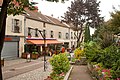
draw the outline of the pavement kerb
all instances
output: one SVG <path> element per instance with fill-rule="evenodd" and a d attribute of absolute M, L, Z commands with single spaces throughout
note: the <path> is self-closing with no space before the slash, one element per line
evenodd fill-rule
<path fill-rule="evenodd" d="M 73 64 L 70 69 L 67 73 L 64 78 L 64 80 L 68 80 L 68 79 L 73 68 Z"/>

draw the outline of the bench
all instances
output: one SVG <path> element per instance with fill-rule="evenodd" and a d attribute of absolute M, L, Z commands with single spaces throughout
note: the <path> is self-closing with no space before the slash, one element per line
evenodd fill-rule
<path fill-rule="evenodd" d="M 1 66 L 4 66 L 4 59 L 5 58 L 1 57 Z"/>

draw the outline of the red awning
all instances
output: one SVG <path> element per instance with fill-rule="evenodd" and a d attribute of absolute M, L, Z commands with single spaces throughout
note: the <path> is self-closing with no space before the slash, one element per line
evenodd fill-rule
<path fill-rule="evenodd" d="M 44 44 L 44 40 L 27 40 L 25 41 L 29 44 L 38 44 L 36 45 Z M 61 44 L 63 43 L 56 40 L 46 40 L 46 44 Z"/>

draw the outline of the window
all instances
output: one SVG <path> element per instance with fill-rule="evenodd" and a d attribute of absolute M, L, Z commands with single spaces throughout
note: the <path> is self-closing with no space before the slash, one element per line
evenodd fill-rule
<path fill-rule="evenodd" d="M 50 36 L 51 34 L 51 38 L 53 38 L 53 34 L 54 35 L 52 30 Z"/>
<path fill-rule="evenodd" d="M 12 19 L 12 32 L 17 33 L 23 32 L 22 31 L 22 21 L 21 21 L 18 19 Z"/>
<path fill-rule="evenodd" d="M 47 33 L 45 29 L 43 30 L 44 34 L 43 34 L 46 38 Z"/>
<path fill-rule="evenodd" d="M 60 31 L 58 34 L 58 38 L 61 38 L 62 37 L 62 33 Z"/>
<path fill-rule="evenodd" d="M 31 36 L 31 31 L 29 27 L 28 28 L 28 36 Z"/>
<path fill-rule="evenodd" d="M 71 40 L 71 46 L 73 46 L 73 42 Z"/>
<path fill-rule="evenodd" d="M 74 31 L 74 39 L 76 39 L 76 35 Z"/>
<path fill-rule="evenodd" d="M 37 34 L 38 29 L 35 29 L 35 37 L 38 37 L 38 32 Z"/>
<path fill-rule="evenodd" d="M 71 39 L 73 39 L 73 33 L 71 31 Z"/>
<path fill-rule="evenodd" d="M 74 42 L 74 45 L 76 45 L 76 42 Z"/>
<path fill-rule="evenodd" d="M 69 39 L 69 35 L 70 34 L 66 33 L 66 39 Z"/>

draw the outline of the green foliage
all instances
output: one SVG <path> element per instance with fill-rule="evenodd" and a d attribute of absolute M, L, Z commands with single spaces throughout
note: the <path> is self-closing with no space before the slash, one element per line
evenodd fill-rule
<path fill-rule="evenodd" d="M 120 55 L 120 51 L 119 48 L 113 45 L 110 46 L 104 49 L 102 49 L 95 43 L 93 42 L 91 43 L 92 42 L 88 43 L 85 45 L 85 50 L 84 51 L 86 55 L 86 59 L 87 58 L 89 62 L 101 63 L 103 66 L 103 68 L 110 69 L 112 70 L 112 78 L 116 78 L 120 77 L 120 57 L 119 59 Z"/>
<path fill-rule="evenodd" d="M 113 44 L 114 43 L 113 39 L 114 40 L 112 32 L 111 32 L 106 24 L 103 25 L 95 31 L 94 38 L 94 42 L 96 38 L 96 42 L 100 44 L 102 48 L 105 48 Z"/>
<path fill-rule="evenodd" d="M 112 20 L 111 18 L 109 26 L 110 24 L 111 26 L 110 27 L 112 31 L 116 34 L 120 33 L 120 11 L 116 10 L 116 11 L 111 13 Z"/>
<path fill-rule="evenodd" d="M 83 52 L 84 51 L 79 48 L 78 48 L 74 50 L 74 55 L 76 59 L 80 60 L 82 56 L 84 56 Z"/>
<path fill-rule="evenodd" d="M 116 61 L 120 59 L 119 56 L 120 56 L 120 52 L 118 48 L 115 46 L 110 46 L 104 49 L 104 53 L 100 59 L 102 64 L 103 64 L 105 68 L 112 68 L 117 62 Z M 117 65 L 116 67 L 118 67 Z M 114 69 L 116 69 L 115 67 Z"/>
<path fill-rule="evenodd" d="M 14 1 L 16 0 L 11 0 L 11 2 L 10 2 L 7 10 L 8 14 L 9 15 L 13 14 L 14 16 L 17 15 L 25 13 L 25 10 L 23 9 L 27 8 L 31 10 L 35 10 L 36 8 L 32 5 L 38 4 L 34 2 L 31 2 L 30 4 L 29 0 L 18 0 Z"/>
<path fill-rule="evenodd" d="M 74 62 L 77 60 L 74 58 L 72 58 L 71 61 Z"/>
<path fill-rule="evenodd" d="M 51 74 L 51 77 L 54 78 L 54 77 L 57 78 L 56 76 L 61 75 L 59 74 L 64 73 L 68 72 L 68 71 L 70 68 L 70 64 L 66 54 L 65 53 L 61 53 L 57 55 L 53 55 L 51 59 L 50 60 L 50 64 L 52 65 L 53 71 Z M 58 79 L 52 79 L 55 80 L 60 80 Z"/>
<path fill-rule="evenodd" d="M 90 35 L 90 31 L 89 26 L 85 26 L 85 34 L 84 32 L 85 36 L 84 42 L 89 42 L 91 40 Z"/>
<path fill-rule="evenodd" d="M 97 62 L 99 57 L 101 57 L 102 52 L 99 45 L 94 42 L 91 41 L 91 42 L 85 44 L 84 46 L 85 46 L 84 50 L 84 54 L 85 54 L 87 59 L 88 59 L 89 62 Z"/>

